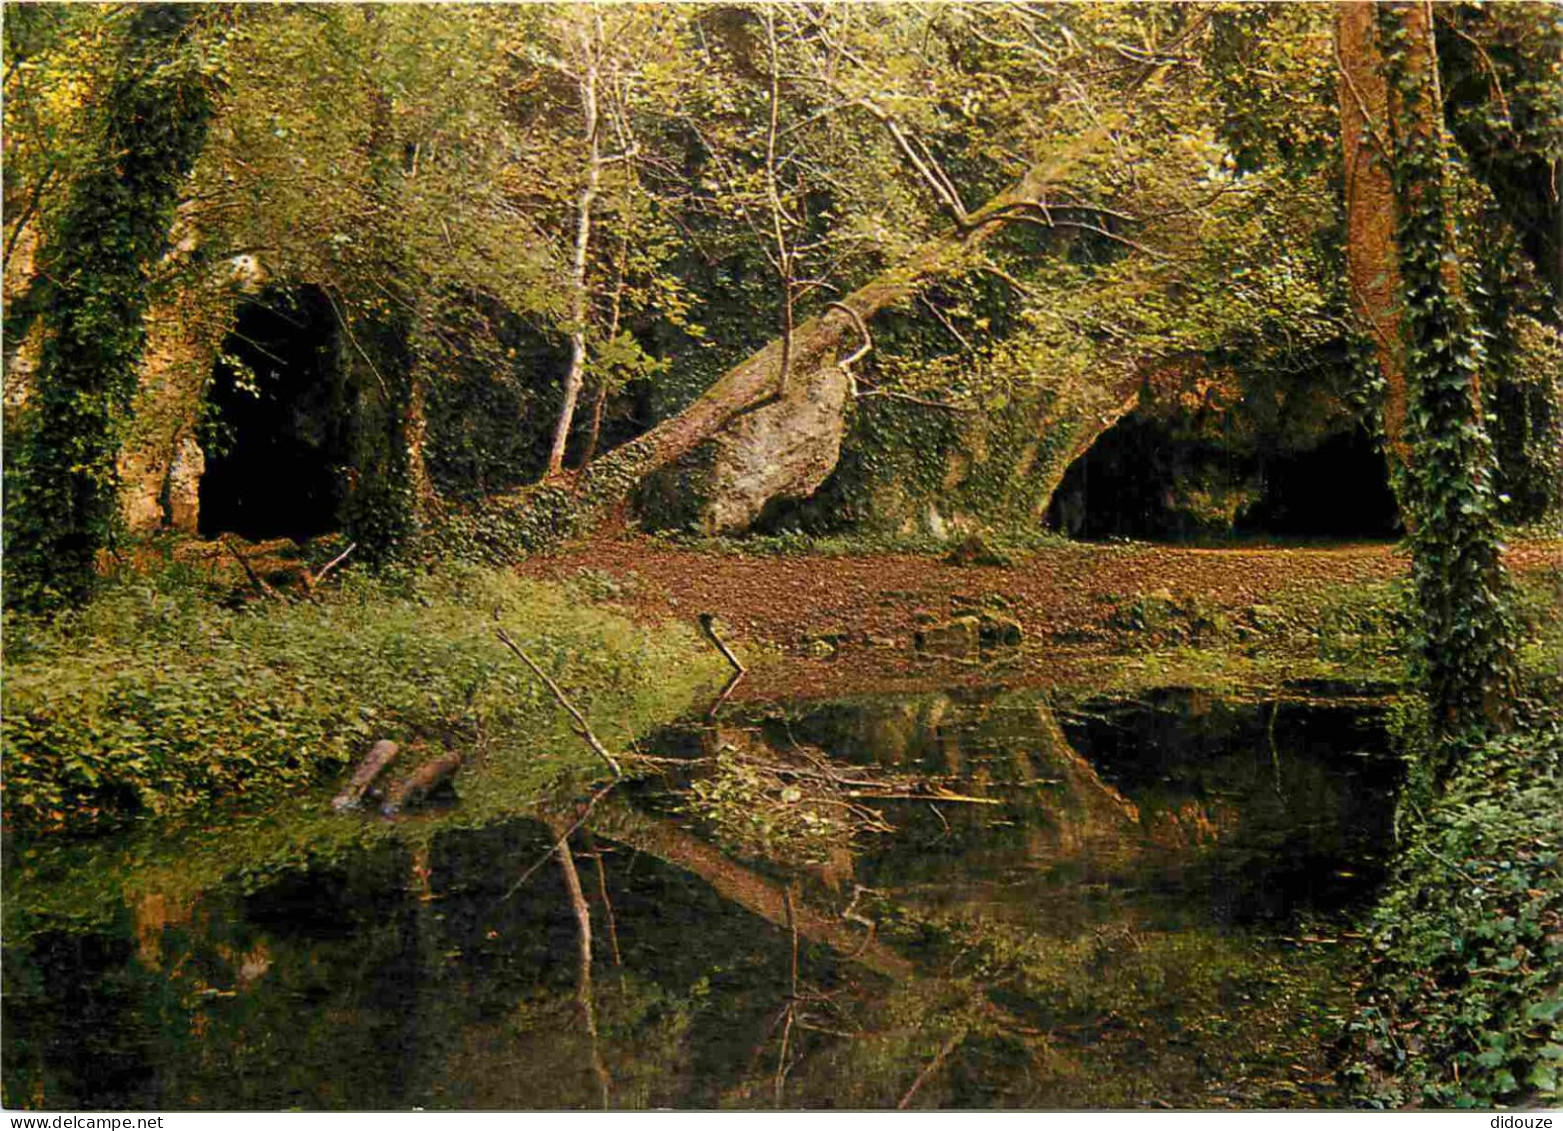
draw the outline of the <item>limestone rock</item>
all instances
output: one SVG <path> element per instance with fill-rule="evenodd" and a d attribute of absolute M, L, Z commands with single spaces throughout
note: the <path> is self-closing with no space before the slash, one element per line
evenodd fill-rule
<path fill-rule="evenodd" d="M 845 408 L 849 394 L 849 378 L 838 366 L 828 364 L 808 373 L 793 373 L 785 397 L 739 417 L 717 435 L 698 524 L 707 533 L 736 533 L 747 529 L 773 498 L 805 498 L 813 494 L 837 466 L 845 427 Z"/>
<path fill-rule="evenodd" d="M 914 646 L 918 651 L 948 658 L 968 658 L 976 655 L 1019 646 L 1023 639 L 1023 631 L 1019 622 L 1012 617 L 988 611 L 960 614 L 943 623 L 922 627 L 914 635 Z"/>

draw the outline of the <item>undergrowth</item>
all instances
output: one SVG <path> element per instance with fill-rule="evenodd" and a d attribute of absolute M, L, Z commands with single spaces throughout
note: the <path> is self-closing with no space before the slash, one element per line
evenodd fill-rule
<path fill-rule="evenodd" d="M 3 701 L 4 817 L 14 831 L 97 830 L 143 815 L 164 815 L 219 801 L 305 788 L 360 755 L 372 740 L 388 737 L 414 749 L 455 749 L 474 759 L 538 760 L 538 738 L 553 736 L 558 708 L 550 695 L 494 637 L 496 615 L 599 727 L 604 741 L 626 740 L 635 718 L 655 716 L 661 699 L 671 716 L 721 661 L 685 629 L 640 629 L 561 590 L 483 569 L 448 569 L 374 579 L 349 573 L 338 590 L 320 601 L 223 607 L 198 587 L 167 577 L 122 581 L 85 608 L 51 622 L 11 618 L 6 629 Z"/>
<path fill-rule="evenodd" d="M 822 535 L 791 531 L 782 533 L 733 536 L 660 531 L 647 537 L 674 547 L 736 556 L 815 557 L 827 558 L 879 554 L 944 555 L 972 540 L 964 535 L 942 538 L 925 531 L 902 534 L 871 530 Z M 1060 549 L 1086 544 L 1074 543 L 1054 532 L 1039 529 L 1031 531 L 1009 531 L 987 534 L 980 540 L 996 554 L 1012 559 L 1043 548 Z M 1087 548 L 1098 553 L 1103 548 L 1094 545 Z M 1014 564 L 1008 561 L 991 564 Z"/>
<path fill-rule="evenodd" d="M 1563 712 L 1550 706 L 1515 734 L 1489 741 L 1464 757 L 1446 791 L 1423 807 L 1409 799 L 1413 824 L 1385 894 L 1372 913 L 1370 965 L 1352 1024 L 1343 1075 L 1361 1102 L 1371 1107 L 1482 1107 L 1556 1104 L 1563 1074 L 1563 829 Z"/>

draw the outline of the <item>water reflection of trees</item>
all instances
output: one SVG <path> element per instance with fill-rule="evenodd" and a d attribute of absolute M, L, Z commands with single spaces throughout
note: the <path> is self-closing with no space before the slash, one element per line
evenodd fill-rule
<path fill-rule="evenodd" d="M 490 826 L 387 841 L 270 875 L 246 893 L 224 886 L 203 894 L 140 892 L 124 927 L 124 959 L 102 963 L 86 981 L 111 985 L 136 1023 L 136 1071 L 157 1082 L 157 1106 L 449 1107 L 848 1106 L 1099 1106 L 1218 1102 L 1210 1080 L 1249 1076 L 1242 1102 L 1286 1103 L 1310 1093 L 1313 1039 L 1293 1015 L 1300 1002 L 1329 1001 L 1325 967 L 1204 921 L 1159 922 L 1128 889 L 1183 868 L 1234 831 L 1234 804 L 1175 794 L 1126 795 L 1073 748 L 1051 707 L 1037 701 L 972 702 L 936 696 L 831 720 L 733 723 L 707 736 L 779 764 L 837 767 L 828 781 L 907 785 L 915 775 L 949 793 L 997 804 L 942 802 L 935 793 L 870 803 L 896 831 L 855 836 L 826 858 L 734 854 L 673 805 L 623 786 L 601 798 L 583 823 L 575 804 Z M 6 1063 L 7 1096 L 41 1093 L 57 1103 L 114 1102 L 113 1086 L 90 1090 L 85 1065 L 62 1066 L 47 1048 L 70 1024 L 60 1015 Z M 518 888 L 515 879 L 538 860 L 549 862 Z"/>

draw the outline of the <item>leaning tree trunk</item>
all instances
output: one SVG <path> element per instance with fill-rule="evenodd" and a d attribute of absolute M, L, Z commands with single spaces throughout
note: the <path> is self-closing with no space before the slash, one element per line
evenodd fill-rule
<path fill-rule="evenodd" d="M 838 357 L 858 344 L 859 326 L 886 307 L 912 295 L 930 279 L 958 269 L 981 244 L 1019 210 L 1038 198 L 1046 173 L 1038 169 L 979 213 L 970 225 L 929 241 L 899 264 L 794 329 L 789 348 L 776 339 L 729 370 L 686 410 L 603 456 L 580 473 L 571 492 L 550 484 L 524 491 L 511 502 L 523 512 L 546 516 L 547 532 L 535 535 L 541 541 L 574 533 L 620 507 L 642 480 L 731 428 L 774 434 L 785 427 L 799 397 L 843 398 L 846 376 L 839 373 Z M 789 397 L 778 397 L 783 351 L 788 353 Z M 755 498 L 777 492 L 778 483 L 767 482 L 752 492 Z M 834 467 L 834 456 L 828 451 L 809 463 L 815 469 L 825 462 Z M 523 520 L 522 529 L 536 529 Z"/>

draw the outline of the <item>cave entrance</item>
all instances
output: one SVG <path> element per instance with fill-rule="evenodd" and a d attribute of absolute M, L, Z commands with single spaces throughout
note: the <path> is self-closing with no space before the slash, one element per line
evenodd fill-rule
<path fill-rule="evenodd" d="M 1264 460 L 1262 471 L 1264 490 L 1258 501 L 1237 519 L 1237 532 L 1309 538 L 1396 538 L 1402 533 L 1397 502 L 1389 483 L 1386 458 L 1365 428 L 1359 426 L 1331 436 L 1307 451 L 1273 454 Z"/>
<path fill-rule="evenodd" d="M 1291 452 L 1261 441 L 1242 451 L 1208 439 L 1189 440 L 1155 419 L 1134 412 L 1107 431 L 1068 469 L 1049 506 L 1047 526 L 1082 540 L 1125 538 L 1154 541 L 1181 541 L 1239 536 L 1316 539 L 1393 538 L 1400 533 L 1396 502 L 1389 486 L 1385 459 L 1366 430 L 1356 425 L 1328 436 L 1312 448 Z"/>
<path fill-rule="evenodd" d="M 281 537 L 302 541 L 337 529 L 346 456 L 346 418 L 339 335 L 330 299 L 315 286 L 267 293 L 238 307 L 235 327 L 225 340 L 207 399 L 211 422 L 207 466 L 200 485 L 200 533 L 208 538 L 227 531 L 253 541 Z"/>

